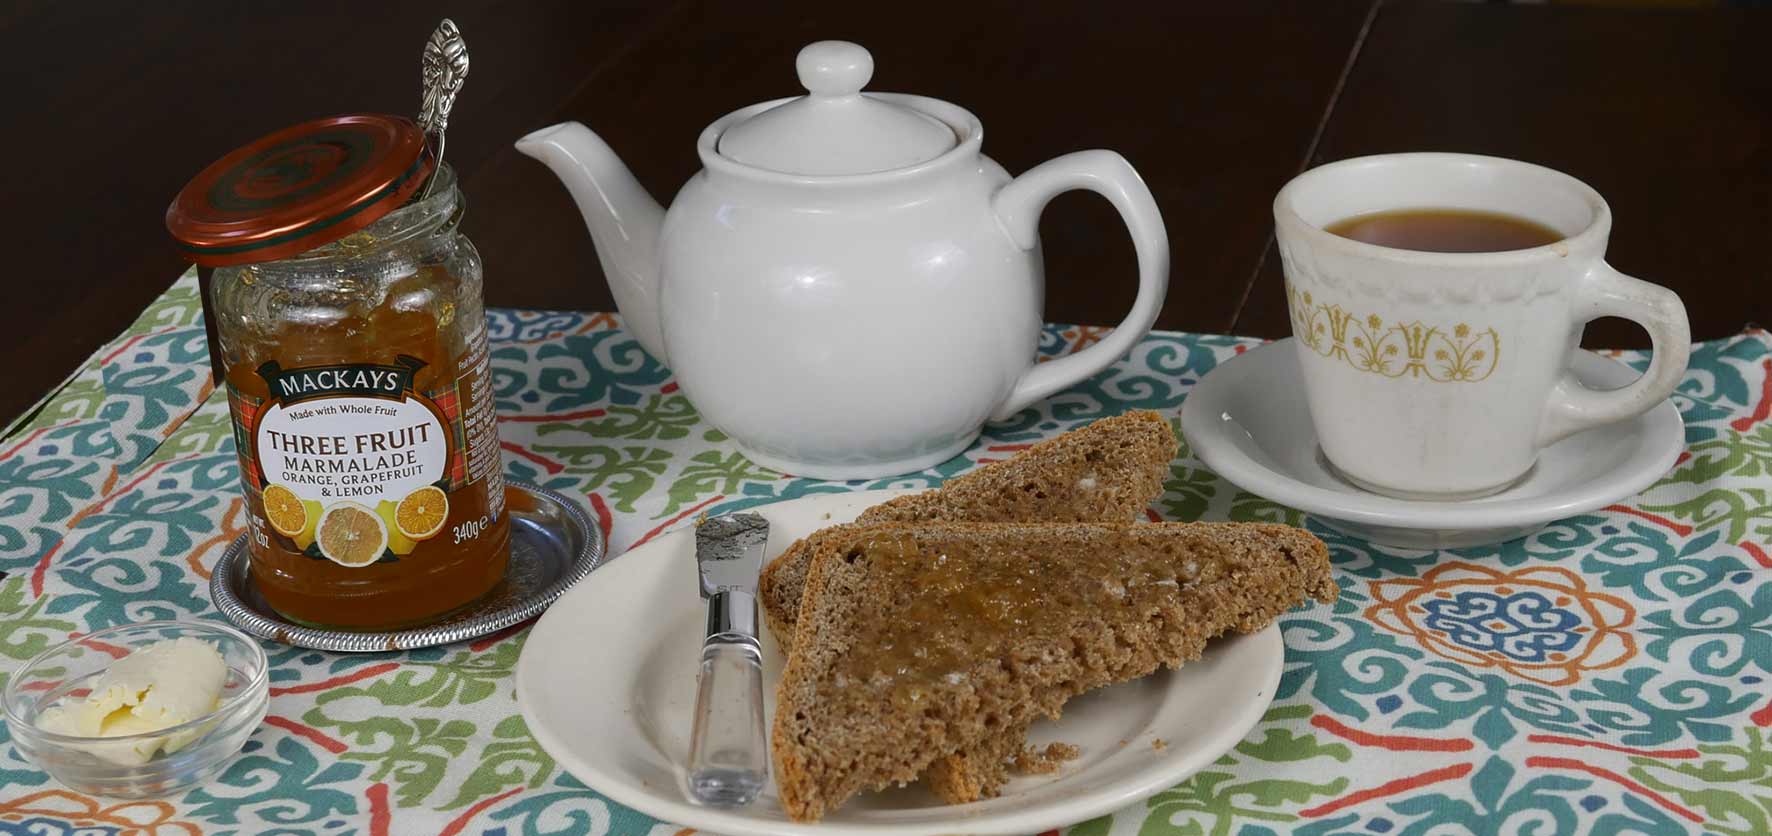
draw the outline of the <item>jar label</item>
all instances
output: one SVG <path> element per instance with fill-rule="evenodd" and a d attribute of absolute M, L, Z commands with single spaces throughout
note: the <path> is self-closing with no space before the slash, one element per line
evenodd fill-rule
<path fill-rule="evenodd" d="M 468 351 L 461 361 L 462 374 L 457 388 L 464 403 L 460 420 L 463 431 L 463 445 L 466 456 L 465 477 L 468 482 L 484 482 L 490 486 L 488 495 L 489 521 L 495 521 L 504 513 L 505 499 L 501 451 L 498 438 L 487 332 L 482 323 L 467 340 Z M 465 529 L 454 533 L 458 541 L 468 535 Z"/>
<path fill-rule="evenodd" d="M 270 406 L 259 419 L 255 434 L 255 449 L 264 482 L 284 485 L 302 499 L 327 500 L 348 498 L 373 503 L 387 498 L 396 501 L 429 484 L 444 482 L 449 453 L 447 432 L 430 407 L 418 398 L 327 397 L 290 404 L 286 402 Z"/>
<path fill-rule="evenodd" d="M 504 513 L 504 490 L 491 396 L 485 331 L 483 327 L 470 336 L 459 376 L 428 392 L 415 389 L 415 380 L 427 362 L 401 354 L 387 362 L 329 364 L 285 368 L 274 360 L 256 367 L 270 397 L 260 400 L 229 384 L 229 393 L 250 511 L 249 528 L 260 549 L 276 541 L 285 549 L 353 568 L 401 559 L 433 539 L 451 546 L 475 539 Z M 451 495 L 472 485 L 482 485 L 473 514 L 451 513 Z"/>

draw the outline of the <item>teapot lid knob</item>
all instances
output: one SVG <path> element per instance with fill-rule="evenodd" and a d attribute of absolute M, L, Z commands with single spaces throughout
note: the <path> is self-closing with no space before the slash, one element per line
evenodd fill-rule
<path fill-rule="evenodd" d="M 846 96 L 858 94 L 871 78 L 875 65 L 870 53 L 859 44 L 838 40 L 813 42 L 801 49 L 796 60 L 796 69 L 800 83 L 809 92 L 818 96 Z"/>
<path fill-rule="evenodd" d="M 764 107 L 725 128 L 716 144 L 718 154 L 746 166 L 781 173 L 815 176 L 855 175 L 900 169 L 930 161 L 955 148 L 959 137 L 949 124 L 915 107 L 918 97 L 861 93 L 873 74 L 874 62 L 868 51 L 858 44 L 844 41 L 817 41 L 799 51 L 795 70 L 808 95 Z"/>

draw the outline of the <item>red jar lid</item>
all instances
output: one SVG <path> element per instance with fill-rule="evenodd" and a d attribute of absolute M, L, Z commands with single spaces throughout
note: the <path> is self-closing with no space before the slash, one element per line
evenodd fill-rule
<path fill-rule="evenodd" d="M 316 120 L 274 132 L 234 151 L 208 166 L 184 187 L 167 211 L 166 225 L 182 251 L 198 265 L 214 267 L 269 261 L 288 257 L 340 239 L 371 224 L 402 204 L 425 182 L 434 165 L 422 132 L 409 118 L 381 114 L 355 114 Z"/>

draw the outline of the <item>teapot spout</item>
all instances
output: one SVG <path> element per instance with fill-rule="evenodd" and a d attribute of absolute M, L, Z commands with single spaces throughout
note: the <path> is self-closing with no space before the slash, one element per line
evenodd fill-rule
<path fill-rule="evenodd" d="M 658 306 L 658 244 L 664 211 L 604 141 L 580 122 L 568 121 L 530 133 L 514 143 L 517 150 L 546 164 L 569 190 L 583 216 L 625 327 L 647 352 L 666 364 Z"/>

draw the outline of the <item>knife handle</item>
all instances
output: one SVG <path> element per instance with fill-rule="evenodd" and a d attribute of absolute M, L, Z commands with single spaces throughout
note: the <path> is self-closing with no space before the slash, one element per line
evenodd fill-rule
<path fill-rule="evenodd" d="M 709 638 L 702 651 L 687 774 L 687 789 L 692 802 L 715 807 L 740 807 L 750 804 L 761 792 L 768 778 L 768 756 L 764 732 L 761 652 L 754 638 L 727 634 Z"/>

